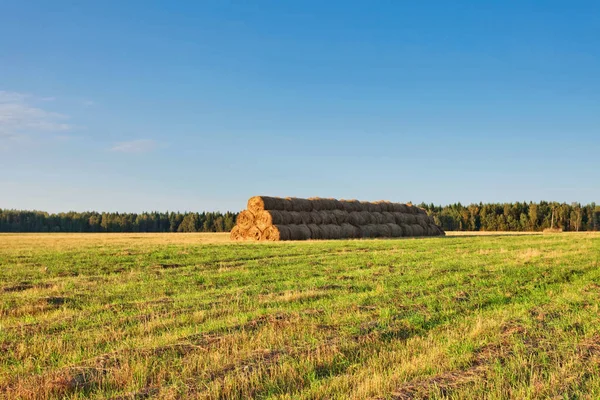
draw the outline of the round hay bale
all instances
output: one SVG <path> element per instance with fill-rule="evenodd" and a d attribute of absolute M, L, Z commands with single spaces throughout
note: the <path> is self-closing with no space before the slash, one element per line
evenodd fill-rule
<path fill-rule="evenodd" d="M 399 203 L 392 203 L 393 212 L 395 212 L 406 213 L 407 211 L 405 204 Z"/>
<path fill-rule="evenodd" d="M 308 224 L 307 227 L 309 228 L 311 235 L 311 239 L 322 239 L 323 237 L 321 227 L 315 224 Z"/>
<path fill-rule="evenodd" d="M 420 215 L 416 215 L 417 224 L 418 224 L 425 229 L 426 229 L 429 224 L 428 225 L 427 217 L 426 215 L 418 214 Z"/>
<path fill-rule="evenodd" d="M 387 237 L 391 237 L 391 231 L 389 226 L 385 224 L 380 224 L 376 225 L 376 237 L 380 237 L 383 238 Z"/>
<path fill-rule="evenodd" d="M 353 211 L 348 214 L 348 223 L 349 223 L 355 226 L 359 226 L 367 224 L 364 217 L 362 213 L 360 212 Z"/>
<path fill-rule="evenodd" d="M 439 236 L 446 236 L 446 234 L 444 230 L 439 226 L 438 225 L 434 225 L 434 226 L 436 229 Z"/>
<path fill-rule="evenodd" d="M 255 224 L 255 214 L 252 212 L 248 210 L 244 210 L 238 214 L 236 221 L 236 224 L 239 225 L 242 230 L 248 230 L 249 228 Z"/>
<path fill-rule="evenodd" d="M 290 211 L 288 213 L 290 221 L 290 225 L 293 224 L 298 225 L 303 223 L 303 221 L 301 213 L 296 211 Z"/>
<path fill-rule="evenodd" d="M 290 231 L 290 240 L 307 240 L 311 238 L 311 232 L 308 226 L 300 224 L 301 225 L 288 225 L 288 227 Z"/>
<path fill-rule="evenodd" d="M 355 211 L 355 207 L 353 203 L 351 201 L 345 200 L 340 200 L 340 202 L 343 208 L 343 210 L 349 213 Z"/>
<path fill-rule="evenodd" d="M 239 240 L 243 240 L 244 238 L 243 232 L 244 233 L 238 225 L 235 225 L 230 232 L 230 239 L 238 241 Z"/>
<path fill-rule="evenodd" d="M 268 227 L 272 225 L 285 225 L 290 223 L 291 219 L 289 213 L 284 211 L 272 210 L 263 210 L 258 212 L 255 218 L 255 224 L 263 231 Z"/>
<path fill-rule="evenodd" d="M 399 212 L 395 212 L 393 213 L 392 213 L 395 219 L 396 224 L 400 225 L 406 223 L 406 221 L 405 214 Z"/>
<path fill-rule="evenodd" d="M 318 212 L 321 218 L 321 224 L 324 225 L 334 223 L 336 222 L 335 219 L 334 215 L 330 212 L 332 211 L 323 210 Z"/>
<path fill-rule="evenodd" d="M 335 219 L 335 223 L 339 225 L 344 224 L 342 223 L 347 223 L 349 214 L 345 211 L 339 210 L 333 210 L 332 213 Z"/>
<path fill-rule="evenodd" d="M 384 223 L 388 224 L 389 223 L 394 224 L 396 223 L 396 219 L 394 215 L 392 213 L 385 211 L 382 213 L 384 219 Z"/>
<path fill-rule="evenodd" d="M 338 225 L 332 224 L 328 224 L 330 225 L 323 225 L 321 226 L 322 234 L 324 239 L 338 239 L 342 238 L 342 228 Z"/>
<path fill-rule="evenodd" d="M 305 225 L 311 224 L 313 223 L 312 216 L 312 212 L 302 211 L 303 212 L 299 212 L 301 218 L 302 224 L 307 224 Z"/>
<path fill-rule="evenodd" d="M 370 202 L 360 202 L 361 204 L 361 210 L 371 212 L 371 213 L 376 212 L 381 212 L 381 208 L 379 204 L 374 203 Z"/>
<path fill-rule="evenodd" d="M 395 237 L 394 238 L 403 236 L 403 232 L 402 228 L 398 225 L 394 223 L 389 223 L 387 224 L 389 228 L 391 233 L 391 237 Z"/>
<path fill-rule="evenodd" d="M 420 207 L 415 207 L 417 211 L 417 214 L 423 215 L 427 215 L 427 211 L 424 209 Z"/>
<path fill-rule="evenodd" d="M 401 226 L 403 230 L 403 236 L 407 237 L 411 237 L 414 236 L 412 228 L 413 227 L 409 224 L 403 223 L 405 224 L 401 224 Z"/>
<path fill-rule="evenodd" d="M 365 225 L 374 224 L 376 223 L 376 219 L 370 212 L 366 211 L 360 211 L 359 213 L 364 221 L 364 223 Z"/>
<path fill-rule="evenodd" d="M 324 204 L 321 198 L 317 197 L 312 197 L 308 199 L 312 205 L 312 210 L 315 211 L 319 211 L 323 209 L 323 204 Z"/>
<path fill-rule="evenodd" d="M 411 226 L 413 231 L 413 236 L 418 236 L 416 237 L 424 236 L 425 232 L 424 228 L 421 226 L 417 224 L 414 224 Z"/>
<path fill-rule="evenodd" d="M 247 205 L 248 210 L 255 214 L 259 211 L 264 210 L 284 210 L 284 199 L 276 197 L 262 196 L 254 196 L 249 199 Z"/>
<path fill-rule="evenodd" d="M 378 224 L 383 224 L 385 221 L 383 214 L 379 212 L 371 212 L 370 214 L 372 218 L 374 224 L 380 225 Z"/>
<path fill-rule="evenodd" d="M 258 241 L 262 239 L 262 231 L 255 225 L 251 227 L 246 231 L 244 236 L 246 239 Z"/>
<path fill-rule="evenodd" d="M 274 241 L 286 240 L 290 240 L 290 232 L 288 226 L 284 225 L 273 225 L 266 228 L 263 232 L 263 240 Z"/>
<path fill-rule="evenodd" d="M 404 214 L 405 222 L 405 223 L 410 225 L 418 223 L 415 215 L 407 213 L 408 214 Z"/>
<path fill-rule="evenodd" d="M 370 238 L 375 237 L 375 225 L 371 224 L 366 224 L 368 225 L 363 225 L 359 227 L 360 233 L 360 237 L 363 238 Z"/>
<path fill-rule="evenodd" d="M 418 213 L 418 208 L 416 207 L 411 204 L 407 204 L 406 206 L 407 208 L 407 212 L 414 215 Z"/>
<path fill-rule="evenodd" d="M 380 201 L 375 202 L 379 207 L 382 213 L 383 212 L 392 212 L 394 211 L 392 202 L 382 200 Z"/>
<path fill-rule="evenodd" d="M 292 206 L 292 210 L 297 212 L 306 211 L 312 211 L 312 205 L 311 201 L 307 199 L 295 198 L 286 198 L 291 202 Z"/>
<path fill-rule="evenodd" d="M 312 223 L 319 225 L 322 224 L 322 217 L 320 212 L 318 211 L 312 211 L 311 213 L 310 211 L 310 216 Z"/>
<path fill-rule="evenodd" d="M 350 239 L 352 238 L 356 238 L 360 237 L 360 230 L 359 228 L 348 223 L 344 223 L 340 225 L 341 229 L 341 237 Z"/>

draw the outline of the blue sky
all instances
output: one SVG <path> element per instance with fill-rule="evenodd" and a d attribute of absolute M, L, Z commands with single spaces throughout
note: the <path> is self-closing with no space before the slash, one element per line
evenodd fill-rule
<path fill-rule="evenodd" d="M 600 2 L 513 2 L 291 1 L 215 2 L 119 1 L 88 2 L 7 0 L 0 5 L 0 208 L 39 209 L 51 211 L 240 210 L 251 195 L 312 196 L 437 203 L 557 200 L 600 203 Z"/>

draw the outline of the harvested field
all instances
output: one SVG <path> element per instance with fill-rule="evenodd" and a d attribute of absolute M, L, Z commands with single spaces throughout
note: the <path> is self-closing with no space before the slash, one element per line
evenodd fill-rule
<path fill-rule="evenodd" d="M 271 241 L 292 240 L 304 240 L 409 237 L 432 236 L 444 236 L 444 232 L 424 210 L 409 204 L 392 203 L 383 201 L 375 202 L 360 202 L 356 200 L 345 200 L 314 198 L 308 199 L 255 196 L 248 200 L 247 210 L 242 211 L 237 219 L 235 228 L 231 233 L 231 240 L 267 240 Z"/>
<path fill-rule="evenodd" d="M 0 234 L 0 398 L 44 399 L 81 398 L 119 399 L 164 398 L 236 399 L 241 398 L 301 399 L 516 398 L 600 398 L 600 233 L 456 236 L 443 237 L 396 240 L 343 240 L 316 242 L 231 242 L 226 234 Z"/>

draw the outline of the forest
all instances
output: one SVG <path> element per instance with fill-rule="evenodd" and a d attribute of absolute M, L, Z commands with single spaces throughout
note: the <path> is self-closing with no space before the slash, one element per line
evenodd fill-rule
<path fill-rule="evenodd" d="M 39 211 L 0 209 L 0 232 L 228 232 L 235 224 L 237 213 L 231 212 L 154 212 L 134 213 L 80 212 L 50 213 Z M 459 203 L 442 206 L 431 204 L 419 204 L 445 231 L 540 231 L 553 228 L 565 231 L 600 231 L 600 207 L 594 203 L 584 205 L 577 203 L 563 203 L 542 201 L 538 203 L 529 202 L 501 203 L 479 203 L 465 206 Z"/>

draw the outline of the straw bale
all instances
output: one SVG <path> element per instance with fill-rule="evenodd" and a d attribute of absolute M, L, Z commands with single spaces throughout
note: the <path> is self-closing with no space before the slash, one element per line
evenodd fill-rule
<path fill-rule="evenodd" d="M 384 219 L 384 223 L 388 223 L 395 224 L 396 222 L 395 216 L 390 212 L 384 211 L 382 214 Z"/>
<path fill-rule="evenodd" d="M 345 223 L 341 224 L 341 238 L 359 238 L 360 236 L 360 230 L 359 228 L 348 223 Z"/>
<path fill-rule="evenodd" d="M 287 198 L 291 203 L 292 212 L 293 211 L 299 212 L 304 211 L 312 211 L 312 203 L 310 200 L 306 199 L 290 197 Z"/>
<path fill-rule="evenodd" d="M 255 222 L 255 214 L 248 210 L 243 210 L 245 211 L 240 212 L 238 216 L 236 221 L 237 225 L 239 225 L 242 230 L 248 230 Z"/>
<path fill-rule="evenodd" d="M 230 239 L 233 240 L 243 240 L 244 238 L 244 231 L 238 226 L 240 225 L 237 225 L 233 227 L 230 233 Z"/>
<path fill-rule="evenodd" d="M 424 236 L 425 232 L 424 228 L 421 226 L 417 224 L 413 224 L 412 226 L 413 236 Z"/>
<path fill-rule="evenodd" d="M 321 225 L 322 235 L 324 239 L 337 239 L 341 238 L 342 232 L 342 230 L 341 226 L 334 224 L 330 224 L 326 225 Z"/>
<path fill-rule="evenodd" d="M 290 240 L 290 231 L 288 225 L 273 225 L 268 227 L 263 231 L 263 235 L 262 239 L 265 240 L 273 241 L 286 240 Z"/>
<path fill-rule="evenodd" d="M 244 238 L 246 239 L 255 240 L 257 241 L 262 239 L 262 231 L 255 225 L 254 225 L 248 229 L 244 234 Z"/>
<path fill-rule="evenodd" d="M 355 226 L 359 226 L 367 224 L 367 222 L 362 212 L 358 212 L 354 211 L 348 214 L 348 223 L 349 223 Z"/>
<path fill-rule="evenodd" d="M 385 223 L 385 220 L 383 214 L 379 212 L 370 212 L 370 214 L 374 224 L 381 224 Z"/>
<path fill-rule="evenodd" d="M 403 236 L 403 232 L 402 228 L 398 225 L 394 223 L 388 223 L 387 225 L 389 228 L 391 233 L 391 237 L 401 237 Z"/>
<path fill-rule="evenodd" d="M 413 230 L 411 225 L 406 223 L 400 225 L 402 226 L 404 236 L 409 237 L 414 236 Z"/>
<path fill-rule="evenodd" d="M 343 224 L 348 222 L 348 218 L 349 216 L 348 212 L 340 210 L 333 210 L 331 212 L 335 219 L 335 223 L 339 225 Z"/>
<path fill-rule="evenodd" d="M 260 228 L 258 229 L 264 230 L 268 227 L 275 224 L 280 225 L 286 225 L 291 223 L 291 217 L 289 213 L 284 211 L 272 210 L 262 210 L 257 213 L 255 220 L 255 224 Z"/>
<path fill-rule="evenodd" d="M 295 225 L 288 225 L 288 227 L 290 231 L 290 240 L 307 240 L 311 238 L 311 232 L 307 225 L 299 224 Z"/>
<path fill-rule="evenodd" d="M 275 197 L 263 196 L 254 196 L 249 199 L 247 205 L 248 210 L 255 214 L 259 211 L 264 210 L 285 210 L 284 199 Z"/>
<path fill-rule="evenodd" d="M 322 230 L 320 226 L 311 223 L 306 226 L 309 228 L 311 235 L 311 239 L 322 239 L 323 237 Z"/>

